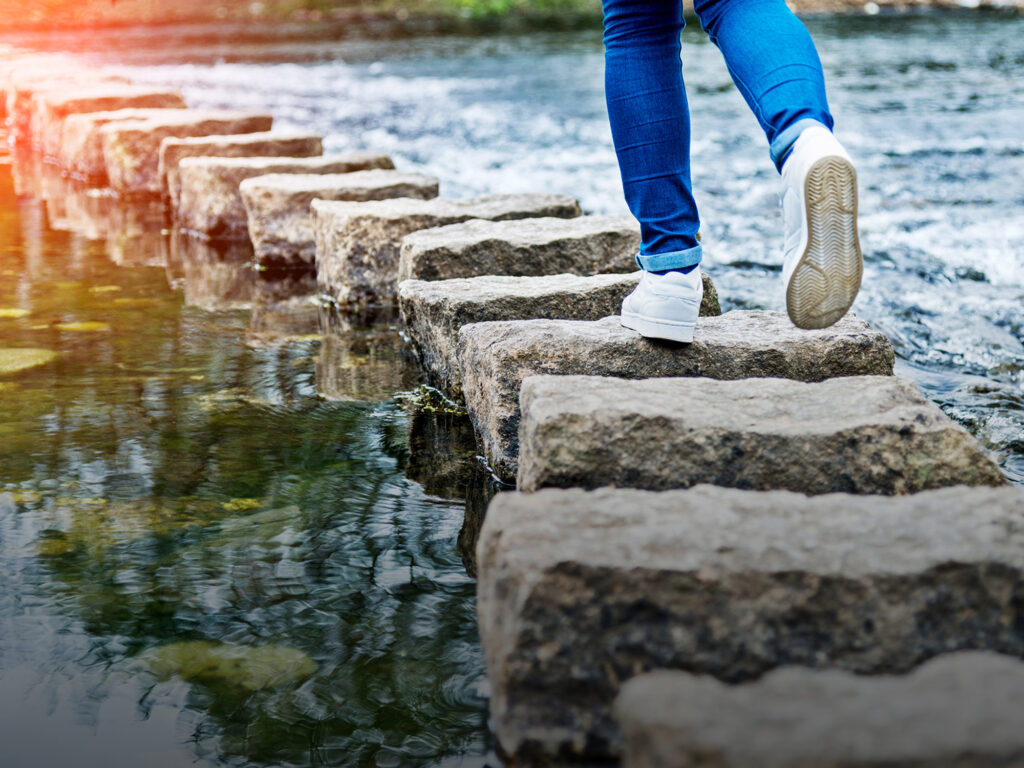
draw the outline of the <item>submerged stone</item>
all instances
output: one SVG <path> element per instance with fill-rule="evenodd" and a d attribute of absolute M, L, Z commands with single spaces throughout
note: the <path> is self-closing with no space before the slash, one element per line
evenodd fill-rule
<path fill-rule="evenodd" d="M 322 139 L 319 135 L 299 133 L 271 132 L 244 134 L 178 138 L 170 137 L 163 140 L 160 148 L 159 173 L 163 190 L 173 209 L 177 207 L 180 191 L 178 167 L 181 161 L 188 157 L 314 157 L 323 155 Z"/>
<path fill-rule="evenodd" d="M 678 669 L 740 684 L 781 666 L 835 667 L 860 674 L 904 673 L 933 656 L 959 649 L 992 650 L 1018 657 L 1024 654 L 1024 628 L 1016 618 L 1024 574 L 1024 492 L 1016 488 L 951 488 L 901 497 L 863 497 L 840 494 L 813 497 L 787 492 L 757 492 L 702 486 L 687 491 L 649 492 L 613 489 L 499 493 L 489 507 L 479 542 L 478 620 L 492 689 L 491 715 L 502 750 L 523 762 L 560 759 L 607 760 L 619 756 L 621 741 L 610 708 L 622 683 L 651 669 Z M 721 711 L 699 697 L 692 704 L 716 719 Z M 758 711 L 772 718 L 781 701 Z M 842 708 L 841 697 L 823 709 Z M 654 437 L 652 452 L 663 447 Z"/>
<path fill-rule="evenodd" d="M 534 218 L 505 221 L 474 220 L 415 232 L 404 239 L 401 249 L 398 279 L 440 280 L 488 275 L 532 276 L 568 273 L 582 275 L 632 272 L 636 269 L 635 256 L 640 244 L 640 229 L 632 217 L 592 215 L 573 218 Z"/>
<path fill-rule="evenodd" d="M 810 332 L 795 328 L 783 312 L 733 310 L 721 316 L 699 318 L 693 344 L 678 344 L 642 338 L 639 334 L 621 326 L 618 316 L 595 321 L 537 320 L 480 323 L 463 326 L 459 332 L 458 361 L 466 404 L 494 468 L 502 478 L 514 479 L 518 452 L 519 416 L 519 386 L 526 376 L 537 374 L 572 374 L 639 379 L 670 376 L 700 376 L 718 379 L 736 379 L 767 376 L 812 381 L 838 376 L 893 373 L 894 351 L 886 336 L 871 329 L 865 322 L 851 315 L 829 328 Z"/>
<path fill-rule="evenodd" d="M 315 240 L 310 205 L 314 199 L 362 202 L 395 198 L 431 199 L 437 197 L 439 181 L 434 177 L 391 170 L 368 170 L 348 173 L 316 175 L 295 173 L 260 176 L 243 181 L 239 188 L 247 216 L 249 236 L 253 244 L 256 262 L 262 266 L 313 267 L 315 263 Z"/>
<path fill-rule="evenodd" d="M 178 676 L 188 681 L 212 685 L 225 685 L 253 691 L 300 681 L 312 675 L 318 666 L 307 654 L 296 648 L 278 644 L 254 646 L 230 645 L 205 641 L 187 641 L 168 644 L 147 652 L 143 658 L 152 671 L 160 678 Z"/>
<path fill-rule="evenodd" d="M 68 332 L 106 332 L 111 330 L 111 326 L 107 323 L 98 321 L 78 321 L 74 322 L 60 323 L 52 325 L 56 329 Z"/>
<path fill-rule="evenodd" d="M 971 755 L 969 765 L 978 768 L 1002 768 L 1013 764 L 1024 751 L 1024 663 L 1017 659 L 989 652 L 960 652 L 932 660 L 905 676 L 860 676 L 841 671 L 791 668 L 772 672 L 759 681 L 740 686 L 728 686 L 707 676 L 658 670 L 627 682 L 613 707 L 623 736 L 624 768 L 690 768 L 712 754 L 720 768 L 786 768 L 812 765 L 839 768 L 912 768 L 961 765 L 963 755 Z"/>
<path fill-rule="evenodd" d="M 0 375 L 13 373 L 47 364 L 57 358 L 59 354 L 51 350 L 32 348 L 0 348 Z"/>
<path fill-rule="evenodd" d="M 110 123 L 99 129 L 103 148 L 103 154 L 110 186 L 121 195 L 159 195 L 162 189 L 159 171 L 160 145 L 165 138 L 267 132 L 272 127 L 273 118 L 270 114 L 232 110 L 168 110 L 165 115 L 151 117 L 141 124 L 137 123 L 126 124 Z"/>
<path fill-rule="evenodd" d="M 0 319 L 20 319 L 30 314 L 29 310 L 18 308 L 4 308 L 0 307 Z"/>
<path fill-rule="evenodd" d="M 641 272 L 584 276 L 568 274 L 526 277 L 492 276 L 433 281 L 407 280 L 399 284 L 399 302 L 404 332 L 432 379 L 453 396 L 461 396 L 462 384 L 456 353 L 460 328 L 471 323 L 494 321 L 537 319 L 597 320 L 619 312 L 623 298 L 637 286 Z M 703 274 L 705 297 L 700 310 L 702 316 L 721 314 L 715 289 L 709 275 Z"/>
<path fill-rule="evenodd" d="M 363 203 L 328 201 L 313 201 L 318 281 L 322 291 L 332 296 L 343 305 L 355 305 L 394 300 L 397 295 L 400 246 L 405 236 L 417 231 L 466 221 L 470 219 L 507 220 L 541 217 L 574 218 L 581 214 L 576 199 L 562 195 L 522 194 L 518 195 L 490 195 L 460 200 L 438 198 L 431 200 L 400 199 Z"/>
<path fill-rule="evenodd" d="M 303 158 L 257 157 L 195 157 L 183 159 L 178 166 L 180 189 L 178 204 L 175 214 L 180 228 L 209 237 L 220 238 L 248 238 L 246 212 L 240 190 L 240 183 L 249 178 L 271 174 L 342 174 L 373 169 L 393 169 L 393 163 L 387 155 L 368 152 L 354 152 L 342 154 Z"/>

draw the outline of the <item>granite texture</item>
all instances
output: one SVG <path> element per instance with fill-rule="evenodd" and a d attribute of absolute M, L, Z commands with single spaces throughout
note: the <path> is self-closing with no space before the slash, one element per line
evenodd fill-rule
<path fill-rule="evenodd" d="M 581 214 L 577 201 L 564 195 L 512 194 L 508 195 L 487 195 L 475 198 L 455 200 L 440 198 L 427 201 L 401 198 L 393 200 L 361 203 L 326 201 L 315 201 L 313 205 L 318 279 L 323 292 L 333 297 L 342 305 L 360 305 L 394 301 L 397 296 L 400 247 L 404 237 L 416 231 L 475 219 L 508 220 L 541 217 L 573 218 Z"/>
<path fill-rule="evenodd" d="M 788 492 L 757 492 L 701 486 L 683 492 L 548 490 L 533 494 L 501 493 L 491 502 L 478 543 L 478 620 L 492 693 L 490 703 L 493 726 L 502 751 L 527 764 L 549 760 L 610 760 L 620 755 L 621 741 L 610 709 L 622 683 L 652 669 L 676 669 L 740 684 L 787 665 L 841 669 L 860 674 L 905 673 L 933 656 L 960 649 L 996 651 L 1017 656 L 1024 654 L 1024 626 L 1019 617 L 1024 591 L 1024 494 L 1019 488 L 951 488 L 902 497 L 806 496 Z M 699 698 L 692 703 L 714 717 L 718 711 Z M 797 765 L 832 766 L 827 760 Z"/>
<path fill-rule="evenodd" d="M 143 124 L 146 120 L 159 118 L 171 111 L 177 112 L 181 110 L 149 109 L 125 109 L 105 112 L 71 114 L 62 122 L 57 161 L 62 170 L 75 179 L 96 186 L 109 185 L 101 131 L 105 126 L 115 123 L 122 124 Z"/>
<path fill-rule="evenodd" d="M 684 344 L 646 339 L 621 325 L 617 315 L 593 322 L 558 320 L 536 320 L 481 323 L 463 326 L 459 333 L 458 366 L 466 403 L 495 471 L 505 479 L 515 478 L 518 449 L 520 383 L 525 377 L 536 374 L 576 374 L 637 379 L 671 376 L 700 376 L 718 379 L 769 377 L 816 381 L 838 376 L 893 373 L 894 351 L 885 335 L 872 330 L 866 323 L 851 314 L 827 330 L 808 331 L 795 328 L 784 313 L 755 310 L 735 310 L 720 316 L 698 319 L 694 343 Z"/>

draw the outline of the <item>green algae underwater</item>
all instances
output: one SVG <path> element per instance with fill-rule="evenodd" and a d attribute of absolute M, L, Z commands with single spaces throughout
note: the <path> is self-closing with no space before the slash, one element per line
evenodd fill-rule
<path fill-rule="evenodd" d="M 482 765 L 490 752 L 482 658 L 475 626 L 474 587 L 456 545 L 466 509 L 457 492 L 434 496 L 408 477 L 431 463 L 410 454 L 410 443 L 432 443 L 415 435 L 414 418 L 401 406 L 420 380 L 388 319 L 335 333 L 254 330 L 249 310 L 190 307 L 164 267 L 114 265 L 103 242 L 51 229 L 41 203 L 16 198 L 9 171 L 0 168 L 0 568 L 0 736 L 5 746 L 4 765 Z"/>

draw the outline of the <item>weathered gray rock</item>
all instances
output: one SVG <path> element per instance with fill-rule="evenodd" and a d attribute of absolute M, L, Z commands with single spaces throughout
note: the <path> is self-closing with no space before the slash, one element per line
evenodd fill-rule
<path fill-rule="evenodd" d="M 459 331 L 458 362 L 466 404 L 494 468 L 503 478 L 514 479 L 518 450 L 520 382 L 532 374 L 580 374 L 637 379 L 670 376 L 703 376 L 722 380 L 764 376 L 813 381 L 839 376 L 892 373 L 895 352 L 885 335 L 874 331 L 860 319 L 850 315 L 826 330 L 806 331 L 795 328 L 784 313 L 734 310 L 721 316 L 699 319 L 693 344 L 685 345 L 646 339 L 621 325 L 618 316 L 592 322 L 537 320 L 466 325 Z"/>
<path fill-rule="evenodd" d="M 437 197 L 439 181 L 434 177 L 388 170 L 371 170 L 358 172 L 323 175 L 297 174 L 275 174 L 246 179 L 239 187 L 248 221 L 248 234 L 253 243 L 257 263 L 264 266 L 290 266 L 313 267 L 315 263 L 315 239 L 310 205 L 314 199 L 362 202 L 395 198 L 431 199 Z"/>
<path fill-rule="evenodd" d="M 10 79 L 7 92 L 7 107 L 10 136 L 15 143 L 30 147 L 36 134 L 35 121 L 36 114 L 35 100 L 38 95 L 49 92 L 66 92 L 70 87 L 89 88 L 96 85 L 127 84 L 126 78 L 111 75 L 98 70 L 83 70 L 79 72 L 54 72 L 45 76 L 29 73 L 15 75 Z"/>
<path fill-rule="evenodd" d="M 478 620 L 492 689 L 491 718 L 502 749 L 518 758 L 610 759 L 620 752 L 620 739 L 609 709 L 622 682 L 651 669 L 674 669 L 711 675 L 730 683 L 751 680 L 779 666 L 833 667 L 864 674 L 903 673 L 931 657 L 958 649 L 992 650 L 1017 656 L 1024 654 L 1024 626 L 1017 617 L 1024 594 L 1024 495 L 1019 488 L 953 488 L 902 497 L 806 496 L 787 492 L 753 492 L 702 486 L 690 490 L 658 493 L 609 489 L 500 494 L 491 502 L 478 545 Z"/>
<path fill-rule="evenodd" d="M 57 153 L 58 163 L 65 172 L 77 180 L 103 187 L 109 183 L 104 155 L 101 130 L 109 124 L 130 122 L 137 124 L 180 110 L 148 109 L 127 109 L 102 112 L 70 114 L 62 123 L 59 149 Z"/>
<path fill-rule="evenodd" d="M 628 381 L 598 377 L 539 376 L 526 379 L 522 386 L 518 485 L 525 492 L 544 487 L 596 487 L 607 485 L 653 489 L 684 488 L 701 483 L 756 490 L 783 489 L 806 493 L 904 494 L 953 485 L 1002 485 L 1007 481 L 978 442 L 919 392 L 910 380 L 885 376 L 846 377 L 811 383 L 772 378 L 725 381 L 703 378 L 668 378 Z"/>
<path fill-rule="evenodd" d="M 101 128 L 100 132 L 107 173 L 111 187 L 123 196 L 142 195 L 159 195 L 162 189 L 159 172 L 160 145 L 168 137 L 187 137 L 265 132 L 271 129 L 273 118 L 270 114 L 232 110 L 199 110 L 170 110 L 165 116 L 149 118 L 144 124 L 127 124 L 109 123 Z"/>
<path fill-rule="evenodd" d="M 951 654 L 930 661 L 906 676 L 857 676 L 843 671 L 790 668 L 774 671 L 756 683 L 730 687 L 709 677 L 669 671 L 647 673 L 626 683 L 613 708 L 624 740 L 624 768 L 691 768 L 696 765 L 730 768 L 793 768 L 799 766 L 828 766 L 838 768 L 915 768 L 966 765 L 976 768 L 1003 768 L 1020 764 L 1024 753 L 1024 663 L 1007 655 L 976 651 Z"/>
<path fill-rule="evenodd" d="M 462 387 L 456 354 L 459 329 L 466 324 L 490 321 L 537 319 L 597 320 L 619 312 L 623 298 L 635 288 L 641 272 L 627 274 L 609 274 L 584 277 L 569 274 L 528 277 L 490 276 L 433 281 L 405 280 L 399 284 L 399 301 L 404 332 L 433 380 L 453 397 L 461 397 Z M 701 309 L 701 316 L 722 314 L 711 278 L 703 274 L 705 297 Z"/>
<path fill-rule="evenodd" d="M 475 219 L 506 220 L 539 217 L 573 218 L 580 215 L 579 205 L 574 199 L 563 195 L 488 195 L 464 200 L 435 199 L 428 201 L 401 199 L 363 203 L 316 201 L 312 204 L 316 242 L 318 280 L 322 290 L 346 306 L 393 300 L 397 295 L 399 251 L 404 236 L 416 231 Z"/>
<path fill-rule="evenodd" d="M 162 140 L 160 150 L 159 173 L 163 190 L 173 209 L 177 207 L 180 189 L 178 166 L 182 159 L 189 157 L 315 157 L 323 155 L 321 136 L 311 134 L 270 132 L 245 134 L 178 138 L 170 137 Z"/>
<path fill-rule="evenodd" d="M 493 275 L 531 276 L 569 273 L 583 275 L 632 272 L 636 269 L 635 256 L 640 244 L 639 227 L 632 217 L 612 216 L 582 216 L 575 218 L 535 218 L 506 221 L 475 220 L 416 232 L 405 237 L 401 248 L 398 279 L 438 280 Z"/>
<path fill-rule="evenodd" d="M 33 144 L 41 149 L 48 158 L 56 159 L 59 154 L 63 123 L 70 114 L 105 112 L 131 108 L 153 108 L 184 109 L 187 104 L 179 91 L 119 83 L 100 83 L 83 86 L 78 84 L 39 93 L 34 97 Z"/>
<path fill-rule="evenodd" d="M 374 169 L 393 169 L 393 163 L 387 155 L 365 152 L 354 152 L 316 157 L 296 158 L 266 157 L 195 157 L 183 159 L 178 166 L 180 192 L 175 216 L 181 228 L 209 237 L 232 239 L 248 237 L 246 212 L 240 191 L 241 182 L 250 178 L 271 174 L 301 174 L 305 175 L 338 174 Z"/>

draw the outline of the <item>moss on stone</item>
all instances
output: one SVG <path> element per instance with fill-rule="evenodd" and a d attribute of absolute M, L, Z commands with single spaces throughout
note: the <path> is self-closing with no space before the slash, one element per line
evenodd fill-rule
<path fill-rule="evenodd" d="M 220 684 L 253 691 L 299 681 L 311 676 L 317 669 L 316 663 L 299 649 L 283 645 L 239 646 L 203 641 L 186 641 L 165 645 L 152 650 L 145 655 L 145 661 L 154 674 L 163 679 L 177 676 L 189 681 L 210 684 Z"/>
<path fill-rule="evenodd" d="M 0 348 L 0 375 L 12 373 L 46 364 L 58 357 L 58 353 L 51 350 L 35 348 Z"/>

